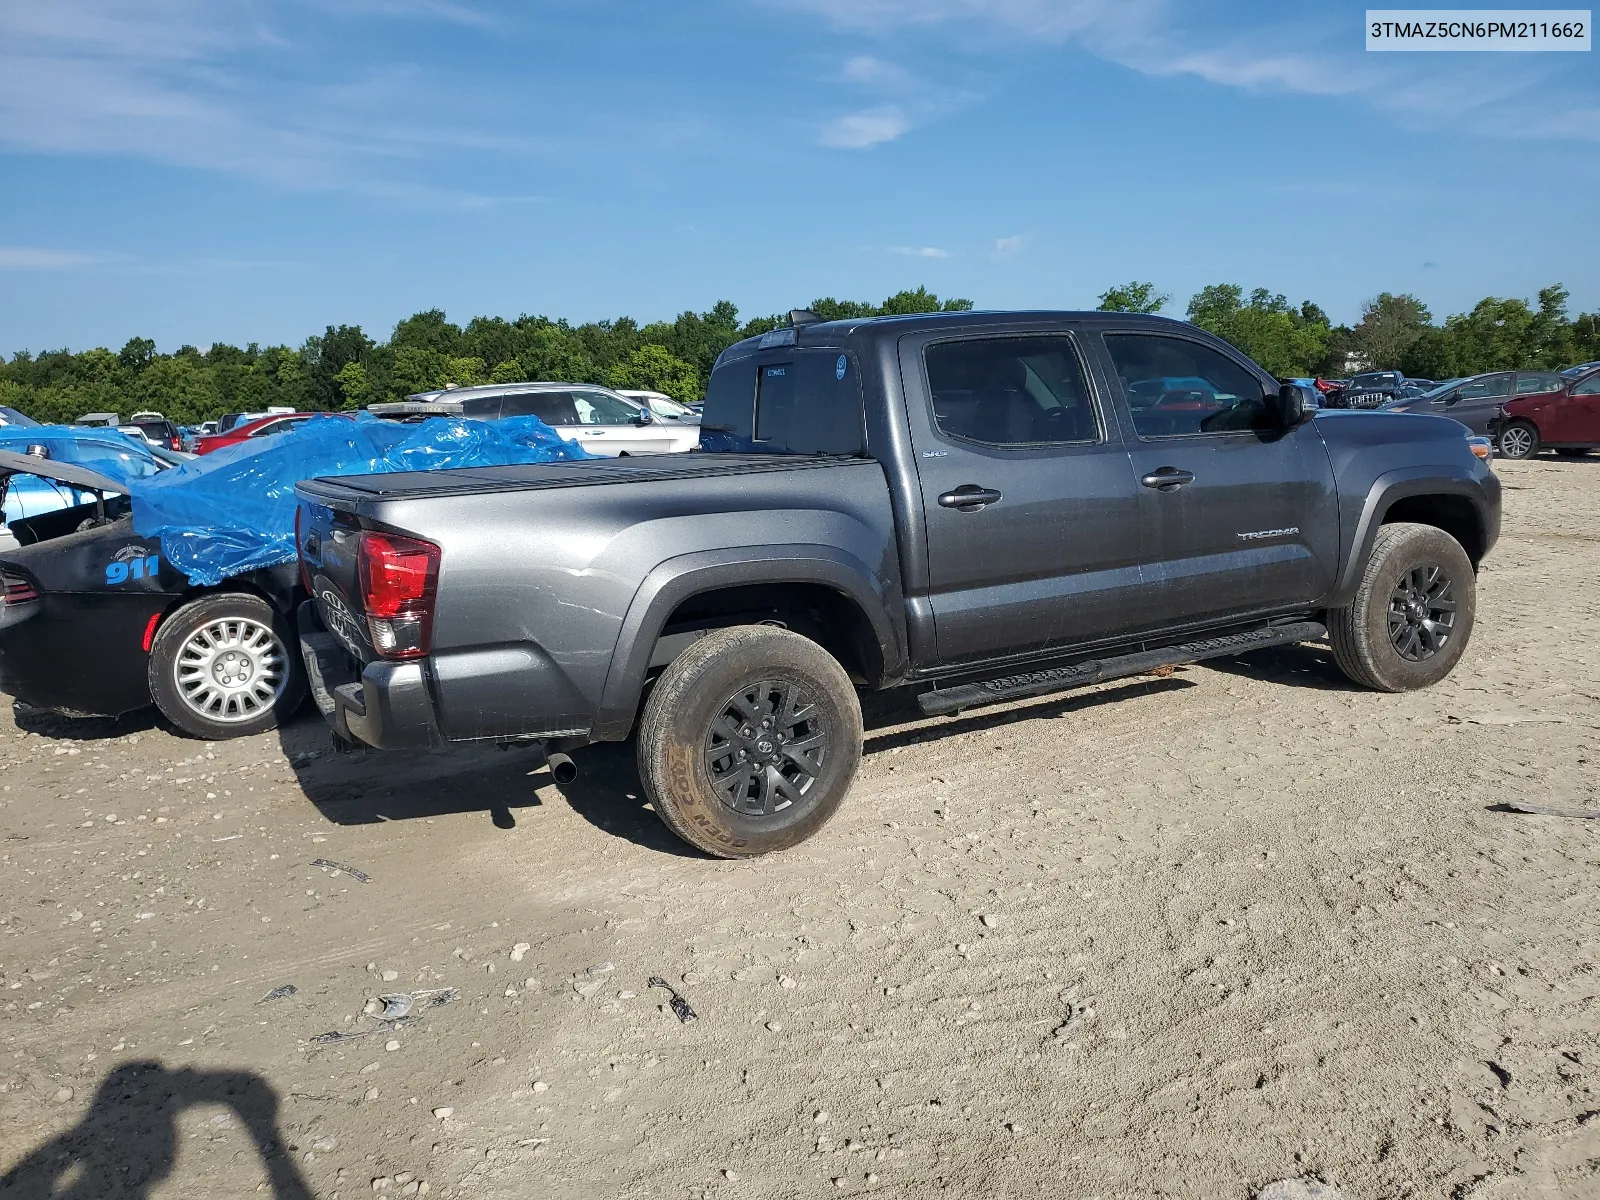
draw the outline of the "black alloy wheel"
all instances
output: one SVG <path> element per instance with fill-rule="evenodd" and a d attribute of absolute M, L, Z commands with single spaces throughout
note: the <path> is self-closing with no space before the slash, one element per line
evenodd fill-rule
<path fill-rule="evenodd" d="M 1450 639 L 1455 625 L 1457 607 L 1450 574 L 1438 563 L 1424 563 L 1414 567 L 1402 575 L 1391 593 L 1388 616 L 1389 637 L 1396 652 L 1408 662 L 1422 662 L 1440 652 Z"/>
<path fill-rule="evenodd" d="M 730 809 L 747 817 L 769 817 L 802 800 L 819 778 L 830 752 L 828 727 L 821 710 L 799 682 L 774 678 L 743 687 L 724 700 L 708 734 L 703 752 L 706 769 L 718 799 Z"/>

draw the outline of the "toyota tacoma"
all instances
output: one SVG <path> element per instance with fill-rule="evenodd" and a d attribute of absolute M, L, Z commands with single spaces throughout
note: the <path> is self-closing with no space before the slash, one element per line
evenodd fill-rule
<path fill-rule="evenodd" d="M 1325 639 L 1348 678 L 1383 692 L 1425 687 L 1448 675 L 1465 650 L 1474 624 L 1477 569 L 1500 532 L 1500 488 L 1482 441 L 1445 418 L 1353 412 L 1321 412 L 1228 344 L 1182 321 L 1123 313 L 955 313 L 822 322 L 799 310 L 790 325 L 728 347 L 710 376 L 698 453 L 304 481 L 300 486 L 299 554 L 307 600 L 297 621 L 313 693 L 339 740 L 383 749 L 468 741 L 537 741 L 565 772 L 576 747 L 635 736 L 640 777 L 657 813 L 680 837 L 715 856 L 749 856 L 790 846 L 815 833 L 844 800 L 863 753 L 859 690 L 906 689 L 931 717 L 1264 647 Z"/>

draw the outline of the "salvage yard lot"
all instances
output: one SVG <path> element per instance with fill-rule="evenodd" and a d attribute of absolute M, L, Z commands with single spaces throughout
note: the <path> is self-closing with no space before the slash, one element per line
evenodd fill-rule
<path fill-rule="evenodd" d="M 1349 1197 L 1600 1195 L 1600 822 L 1495 811 L 1506 800 L 1600 810 L 1600 459 L 1505 464 L 1505 531 L 1481 578 L 1479 624 L 1462 667 L 1433 690 L 1391 697 L 1352 689 L 1322 647 L 1294 647 L 939 722 L 877 698 L 867 705 L 867 753 L 857 785 L 831 826 L 793 851 L 752 862 L 708 861 L 685 848 L 643 807 L 628 745 L 583 751 L 579 781 L 558 789 L 534 749 L 335 757 L 314 714 L 280 733 L 216 745 L 180 739 L 139 718 L 118 725 L 6 711 L 0 729 L 0 1196 L 45 1196 L 63 1175 L 85 1196 L 434 1196 L 1149 1195 L 1246 1197 L 1272 1179 L 1318 1175 Z M 400 1028 L 322 1047 L 315 1034 L 378 1029 L 361 1008 L 376 993 L 443 987 L 462 996 Z M 700 1016 L 680 1024 L 650 976 L 675 985 Z M 358 868 L 370 881 L 308 865 L 320 858 Z"/>

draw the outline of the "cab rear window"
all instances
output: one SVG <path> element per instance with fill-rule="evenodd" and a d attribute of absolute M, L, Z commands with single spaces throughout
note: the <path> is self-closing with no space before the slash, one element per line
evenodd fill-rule
<path fill-rule="evenodd" d="M 723 363 L 714 372 L 708 388 L 702 426 L 702 450 L 807 454 L 822 453 L 845 454 L 861 453 L 865 447 L 861 390 L 854 358 L 835 350 L 798 350 L 790 348 Z"/>

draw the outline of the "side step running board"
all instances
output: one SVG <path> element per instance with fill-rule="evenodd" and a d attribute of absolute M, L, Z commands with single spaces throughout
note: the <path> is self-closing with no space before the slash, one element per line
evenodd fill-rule
<path fill-rule="evenodd" d="M 1147 673 L 1160 667 L 1175 666 L 1269 647 L 1322 639 L 1328 631 L 1318 622 L 1302 621 L 1110 658 L 1091 660 L 1072 666 L 1014 675 L 924 693 L 917 698 L 919 706 L 927 716 L 953 715 L 967 709 L 1093 685 L 1100 682 Z"/>

